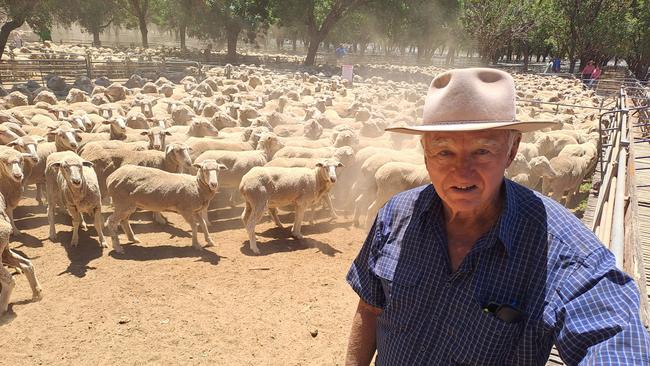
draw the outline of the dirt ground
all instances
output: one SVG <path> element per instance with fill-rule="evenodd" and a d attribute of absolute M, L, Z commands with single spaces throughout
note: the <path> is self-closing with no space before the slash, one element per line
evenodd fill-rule
<path fill-rule="evenodd" d="M 45 209 L 30 198 L 23 200 L 16 212 L 17 224 L 24 234 L 12 240 L 11 247 L 32 259 L 45 296 L 40 302 L 32 302 L 29 285 L 24 275 L 15 276 L 17 283 L 8 314 L 0 318 L 0 364 L 15 365 L 131 365 L 154 364 L 267 365 L 342 365 L 351 320 L 358 298 L 345 282 L 346 271 L 358 252 L 365 236 L 365 230 L 355 228 L 344 218 L 329 222 L 326 216 L 318 217 L 315 226 L 306 222 L 302 229 L 306 239 L 296 240 L 288 236 L 290 228 L 278 229 L 267 219 L 257 227 L 258 242 L 262 255 L 254 256 L 247 246 L 247 237 L 239 218 L 242 207 L 219 209 L 210 212 L 212 237 L 218 245 L 200 253 L 192 248 L 188 225 L 177 214 L 164 214 L 172 223 L 168 226 L 153 224 L 149 213 L 139 212 L 132 216 L 133 228 L 142 243 L 124 245 L 125 254 L 117 255 L 110 249 L 100 250 L 93 227 L 81 233 L 79 247 L 73 248 L 65 245 L 71 238 L 70 222 L 66 215 L 58 214 L 57 242 L 49 241 Z M 291 224 L 292 215 L 280 215 L 284 223 Z"/>

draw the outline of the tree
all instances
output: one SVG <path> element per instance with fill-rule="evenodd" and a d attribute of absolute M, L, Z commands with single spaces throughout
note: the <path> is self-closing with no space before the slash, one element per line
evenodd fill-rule
<path fill-rule="evenodd" d="M 187 34 L 189 28 L 193 27 L 193 23 L 197 18 L 201 14 L 206 10 L 205 1 L 201 0 L 160 0 L 157 6 L 156 18 L 155 22 L 169 29 L 177 29 L 180 42 L 180 47 L 182 52 L 187 52 L 186 41 Z"/>
<path fill-rule="evenodd" d="M 142 47 L 148 48 L 148 33 L 147 24 L 151 15 L 150 12 L 150 0 L 121 0 L 123 9 L 126 11 L 136 19 L 141 35 L 142 43 Z"/>
<path fill-rule="evenodd" d="M 519 1 L 515 0 L 495 0 L 491 1 L 473 0 L 465 0 L 462 4 L 462 14 L 461 19 L 466 32 L 476 40 L 479 53 L 484 63 L 496 62 L 500 52 L 503 52 L 504 45 L 508 45 L 515 41 L 525 39 L 528 33 L 534 26 L 534 20 L 529 17 L 527 10 L 531 8 L 534 0 Z"/>
<path fill-rule="evenodd" d="M 3 20 L 3 24 L 0 28 L 0 59 L 4 53 L 7 41 L 11 32 L 21 26 L 26 22 L 35 30 L 47 28 L 51 25 L 51 18 L 49 14 L 47 1 L 43 0 L 0 0 L 0 8 L 1 16 Z"/>
<path fill-rule="evenodd" d="M 53 5 L 57 20 L 64 25 L 69 25 L 75 22 L 79 24 L 82 28 L 93 35 L 93 46 L 97 47 L 101 46 L 100 35 L 104 30 L 112 24 L 117 24 L 122 17 L 123 13 L 119 0 L 54 0 Z"/>
<path fill-rule="evenodd" d="M 625 58 L 630 69 L 639 80 L 648 80 L 648 72 L 650 65 L 650 32 L 647 31 L 650 29 L 650 1 L 646 0 L 639 0 L 632 4 L 625 20 L 626 39 Z"/>

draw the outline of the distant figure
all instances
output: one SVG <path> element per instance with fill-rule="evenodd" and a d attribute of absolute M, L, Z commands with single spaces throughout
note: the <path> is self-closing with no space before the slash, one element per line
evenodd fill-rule
<path fill-rule="evenodd" d="M 17 48 L 18 49 L 23 47 L 23 43 L 24 44 L 22 39 L 20 33 L 16 33 L 16 34 L 13 41 L 13 48 Z"/>
<path fill-rule="evenodd" d="M 335 52 L 337 59 L 340 59 L 344 57 L 347 53 L 347 51 L 345 47 L 341 44 L 339 44 L 335 50 Z"/>
<path fill-rule="evenodd" d="M 552 71 L 555 73 L 559 73 L 561 69 L 561 58 L 556 56 L 552 61 Z"/>
<path fill-rule="evenodd" d="M 590 77 L 589 86 L 589 87 L 593 87 L 597 80 L 601 75 L 602 73 L 602 69 L 598 66 L 600 65 L 596 65 Z"/>
<path fill-rule="evenodd" d="M 581 73 L 583 82 L 587 85 L 589 85 L 589 80 L 591 79 L 591 75 L 595 68 L 593 59 L 592 61 L 591 59 L 583 69 Z"/>

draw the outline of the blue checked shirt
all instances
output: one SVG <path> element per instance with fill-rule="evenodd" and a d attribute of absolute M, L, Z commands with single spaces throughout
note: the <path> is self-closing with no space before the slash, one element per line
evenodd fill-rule
<path fill-rule="evenodd" d="M 396 195 L 380 211 L 358 256 L 353 263 L 347 277 L 348 282 L 364 301 L 384 310 L 377 320 L 377 365 L 544 365 L 554 344 L 567 365 L 650 365 L 650 339 L 639 318 L 639 292 L 633 280 L 615 267 L 615 258 L 578 219 L 563 207 L 550 199 L 505 179 L 506 205 L 499 219 L 489 232 L 477 241 L 456 272 L 451 273 L 440 200 L 431 184 Z M 489 303 L 510 304 L 522 310 L 525 318 L 518 322 L 505 322 L 484 309 Z"/>

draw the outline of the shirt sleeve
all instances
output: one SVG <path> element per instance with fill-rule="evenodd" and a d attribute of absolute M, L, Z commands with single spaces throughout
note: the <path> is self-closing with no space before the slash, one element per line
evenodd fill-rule
<path fill-rule="evenodd" d="M 377 308 L 383 308 L 385 303 L 385 297 L 381 282 L 375 274 L 373 270 L 377 255 L 377 249 L 381 240 L 381 231 L 379 227 L 378 219 L 376 219 L 368 234 L 360 252 L 352 264 L 347 275 L 347 281 L 353 289 L 363 301 Z"/>
<path fill-rule="evenodd" d="M 559 292 L 562 304 L 556 315 L 557 323 L 556 346 L 563 361 L 569 365 L 650 365 L 650 338 L 640 319 L 639 312 L 639 292 L 633 280 L 624 273 L 616 268 L 613 254 L 602 246 L 585 259 L 584 263 L 577 264 L 575 270 L 566 280 Z"/>

